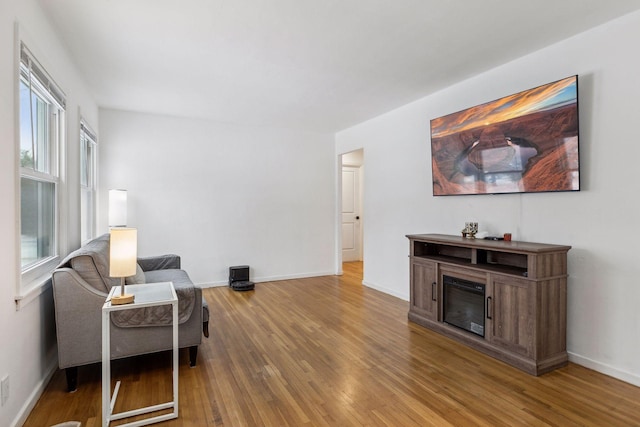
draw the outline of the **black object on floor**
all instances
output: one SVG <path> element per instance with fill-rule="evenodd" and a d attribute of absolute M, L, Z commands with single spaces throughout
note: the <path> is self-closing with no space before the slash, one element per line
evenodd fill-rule
<path fill-rule="evenodd" d="M 249 280 L 249 266 L 244 265 L 242 266 L 233 266 L 229 268 L 229 285 L 233 290 L 240 291 L 254 290 L 255 284 Z"/>

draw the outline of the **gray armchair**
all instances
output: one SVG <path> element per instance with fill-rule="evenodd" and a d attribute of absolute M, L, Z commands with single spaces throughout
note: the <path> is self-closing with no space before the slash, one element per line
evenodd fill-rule
<path fill-rule="evenodd" d="M 53 290 L 55 309 L 59 367 L 66 370 L 68 391 L 77 389 L 77 367 L 101 361 L 101 309 L 111 287 L 119 285 L 120 280 L 108 277 L 109 255 L 109 235 L 105 234 L 70 254 L 53 273 Z M 179 348 L 188 347 L 191 367 L 196 366 L 197 350 L 203 334 L 208 337 L 209 310 L 200 288 L 193 285 L 187 273 L 180 269 L 180 257 L 175 254 L 138 259 L 139 273 L 127 280 L 128 284 L 142 287 L 146 283 L 172 281 L 177 291 L 179 302 Z M 165 324 L 116 322 L 112 316 L 111 331 L 111 358 L 115 359 L 171 349 L 171 327 Z"/>

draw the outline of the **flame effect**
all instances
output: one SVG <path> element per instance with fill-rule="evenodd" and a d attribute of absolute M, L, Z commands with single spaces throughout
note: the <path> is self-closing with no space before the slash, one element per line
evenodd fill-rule
<path fill-rule="evenodd" d="M 502 122 L 517 117 L 577 102 L 577 76 L 573 76 L 552 83 L 518 93 L 484 104 L 438 118 L 431 121 L 431 131 L 432 139 L 487 125 Z"/>

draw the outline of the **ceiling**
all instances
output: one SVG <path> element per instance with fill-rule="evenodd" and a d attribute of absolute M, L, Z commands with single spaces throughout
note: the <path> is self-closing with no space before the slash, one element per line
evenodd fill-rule
<path fill-rule="evenodd" d="M 420 98 L 452 84 L 639 8 L 639 0 L 520 0 L 114 0 L 39 0 L 64 42 L 100 107 L 207 119 L 252 126 L 284 127 L 334 133 Z"/>

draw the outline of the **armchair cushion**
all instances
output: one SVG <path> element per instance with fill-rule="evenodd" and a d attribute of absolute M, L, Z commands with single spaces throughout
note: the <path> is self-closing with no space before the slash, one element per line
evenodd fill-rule
<path fill-rule="evenodd" d="M 173 269 L 181 269 L 181 260 L 180 256 L 172 254 L 168 254 L 166 255 L 146 257 L 139 257 L 137 261 L 140 266 L 144 272 L 152 271 L 156 270 Z"/>
<path fill-rule="evenodd" d="M 190 318 L 195 305 L 195 293 L 194 286 L 185 270 L 168 269 L 145 272 L 146 283 L 166 282 L 169 281 L 173 283 L 174 288 L 178 297 L 179 324 L 186 322 Z M 158 306 L 119 311 L 112 313 L 111 317 L 114 324 L 120 327 L 133 327 L 165 325 L 170 325 L 172 321 L 172 315 L 171 306 Z M 145 286 L 143 284 L 134 286 Z"/>

